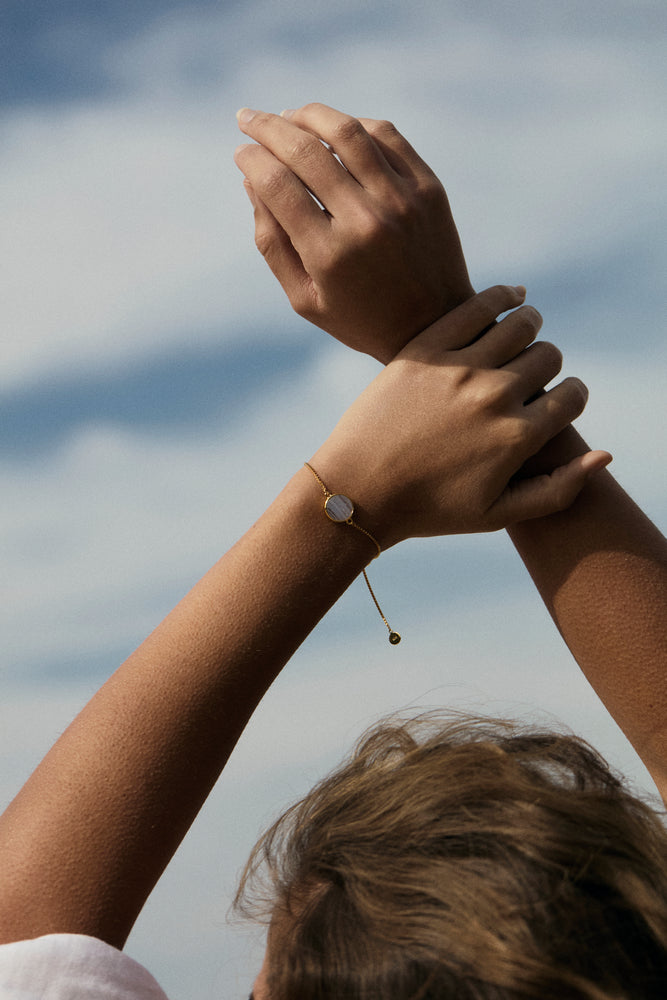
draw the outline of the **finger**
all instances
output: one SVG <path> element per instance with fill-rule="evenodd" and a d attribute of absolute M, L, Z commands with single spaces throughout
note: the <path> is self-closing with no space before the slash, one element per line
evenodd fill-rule
<path fill-rule="evenodd" d="M 524 352 L 534 341 L 542 325 L 542 318 L 539 312 L 531 306 L 524 305 L 515 310 L 489 329 L 477 340 L 467 348 L 466 355 L 470 363 L 479 367 L 497 368 L 506 365 Z"/>
<path fill-rule="evenodd" d="M 446 351 L 460 350 L 469 346 L 481 336 L 502 313 L 518 307 L 525 297 L 525 288 L 506 285 L 496 285 L 481 292 L 466 301 L 430 326 L 407 345 L 406 352 L 429 356 Z"/>
<path fill-rule="evenodd" d="M 236 148 L 234 159 L 255 193 L 289 236 L 297 248 L 300 243 L 307 239 L 312 243 L 314 238 L 326 239 L 330 232 L 330 222 L 326 214 L 315 201 L 306 187 L 292 171 L 268 150 L 260 145 L 244 144 Z"/>
<path fill-rule="evenodd" d="M 296 311 L 300 313 L 304 312 L 310 303 L 309 287 L 310 281 L 308 274 L 288 235 L 263 202 L 258 198 L 249 182 L 245 179 L 244 187 L 253 206 L 255 225 L 255 244 L 286 293 Z"/>
<path fill-rule="evenodd" d="M 591 475 L 607 466 L 613 458 L 608 452 L 596 451 L 578 456 L 566 464 L 555 469 L 552 473 L 511 483 L 488 512 L 495 526 L 502 527 L 525 520 L 546 516 L 568 508 L 574 501 Z"/>
<path fill-rule="evenodd" d="M 531 345 L 511 360 L 502 365 L 502 371 L 515 374 L 517 389 L 521 396 L 521 401 L 525 403 L 532 400 L 553 379 L 558 375 L 562 367 L 562 354 L 556 346 L 546 341 L 541 341 Z"/>
<path fill-rule="evenodd" d="M 575 377 L 569 377 L 550 390 L 540 395 L 525 407 L 525 411 L 532 423 L 535 431 L 535 443 L 533 455 L 552 438 L 576 419 L 584 411 L 588 398 L 588 389 L 582 381 Z"/>
<path fill-rule="evenodd" d="M 294 173 L 308 189 L 312 191 L 330 213 L 334 214 L 341 203 L 346 203 L 352 190 L 357 190 L 358 186 L 352 175 L 323 143 L 318 136 L 307 131 L 285 117 L 265 112 L 242 109 L 237 114 L 240 129 L 247 135 L 273 154 L 276 158 Z"/>
<path fill-rule="evenodd" d="M 386 160 L 396 173 L 404 177 L 425 176 L 436 176 L 431 169 L 392 123 L 384 120 L 360 118 L 359 121 L 376 145 L 382 152 Z"/>
<path fill-rule="evenodd" d="M 360 120 L 323 104 L 311 103 L 297 110 L 284 111 L 281 115 L 301 129 L 324 141 L 335 153 L 350 174 L 364 188 L 371 189 L 380 182 L 384 183 L 389 178 L 393 178 L 393 170 L 379 145 Z"/>

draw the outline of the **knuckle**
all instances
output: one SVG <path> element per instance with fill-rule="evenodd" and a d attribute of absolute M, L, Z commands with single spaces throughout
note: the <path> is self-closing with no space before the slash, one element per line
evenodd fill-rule
<path fill-rule="evenodd" d="M 578 413 L 582 412 L 586 405 L 589 395 L 587 386 L 578 377 L 571 377 L 565 380 L 568 388 L 573 405 L 576 407 Z"/>
<path fill-rule="evenodd" d="M 542 362 L 557 373 L 561 370 L 563 359 L 562 351 L 552 343 L 547 341 L 541 341 L 537 344 L 533 346 L 535 350 L 540 352 Z"/>
<path fill-rule="evenodd" d="M 300 316 L 315 323 L 318 315 L 317 300 L 313 292 L 312 286 L 306 280 L 297 282 L 289 288 L 289 300 L 293 310 Z"/>
<path fill-rule="evenodd" d="M 312 322 L 314 321 L 316 314 L 311 300 L 302 292 L 295 292 L 290 295 L 290 303 L 295 313 L 305 319 Z"/>
<path fill-rule="evenodd" d="M 514 381 L 513 377 L 500 370 L 481 373 L 475 381 L 477 385 L 477 397 L 480 407 L 488 412 L 495 413 L 505 410 L 512 396 L 512 390 Z M 474 375 L 476 369 L 471 369 L 471 379 Z"/>
<path fill-rule="evenodd" d="M 511 286 L 504 284 L 499 284 L 492 286 L 489 290 L 489 294 L 495 298 L 504 302 L 509 298 L 515 297 L 515 291 Z"/>
<path fill-rule="evenodd" d="M 378 212 L 377 219 L 379 225 L 386 227 L 400 227 L 401 231 L 409 230 L 413 220 L 417 220 L 420 216 L 419 203 L 404 190 L 393 187 L 384 191 L 381 208 Z"/>
<path fill-rule="evenodd" d="M 506 324 L 516 342 L 526 347 L 534 342 L 542 325 L 542 318 L 539 312 L 531 306 L 522 306 L 508 315 L 502 322 Z"/>
<path fill-rule="evenodd" d="M 488 380 L 480 376 L 480 370 L 468 364 L 457 364 L 451 371 L 451 381 L 454 392 L 458 395 L 465 396 L 471 412 L 482 413 L 495 408 L 491 398 L 492 392 Z"/>
<path fill-rule="evenodd" d="M 393 241 L 408 239 L 414 243 L 418 236 L 424 215 L 423 207 L 407 188 L 392 186 L 383 190 L 382 199 L 366 211 L 361 221 L 364 231 L 371 237 L 385 238 L 390 235 Z"/>
<path fill-rule="evenodd" d="M 275 162 L 264 171 L 259 186 L 260 193 L 263 201 L 271 201 L 283 194 L 289 185 L 289 172 L 281 163 Z"/>
<path fill-rule="evenodd" d="M 570 506 L 574 498 L 573 485 L 560 478 L 549 477 L 548 481 L 549 489 L 549 507 L 553 512 L 565 510 Z"/>
<path fill-rule="evenodd" d="M 428 173 L 421 176 L 418 181 L 416 190 L 421 201 L 429 207 L 437 208 L 441 212 L 444 204 L 448 210 L 448 204 L 444 187 L 435 174 Z"/>
<path fill-rule="evenodd" d="M 318 156 L 324 149 L 321 142 L 315 138 L 305 133 L 302 133 L 294 138 L 289 150 L 288 157 L 289 161 L 302 164 L 310 162 Z"/>
<path fill-rule="evenodd" d="M 515 414 L 507 417 L 500 423 L 501 431 L 502 450 L 505 455 L 512 456 L 519 465 L 532 454 L 539 449 L 541 442 L 539 430 L 527 416 L 520 414 Z"/>
<path fill-rule="evenodd" d="M 351 117 L 345 117 L 335 123 L 332 129 L 332 137 L 334 145 L 339 144 L 344 144 L 357 141 L 366 136 L 366 131 L 358 119 Z"/>
<path fill-rule="evenodd" d="M 518 305 L 517 296 L 515 289 L 508 285 L 498 284 L 488 288 L 481 292 L 477 299 L 478 303 L 478 309 L 495 318 L 499 317 L 503 313 Z"/>
<path fill-rule="evenodd" d="M 386 229 L 385 219 L 369 208 L 359 209 L 356 216 L 355 223 L 357 235 L 361 242 L 365 245 L 369 244 L 373 245 L 382 237 Z"/>
<path fill-rule="evenodd" d="M 514 315 L 518 321 L 535 330 L 539 330 L 543 323 L 543 318 L 541 314 L 536 308 L 531 305 L 524 305 L 515 311 Z"/>
<path fill-rule="evenodd" d="M 271 253 L 272 241 L 270 234 L 266 230 L 259 226 L 257 226 L 254 234 L 255 244 L 257 249 L 264 258 Z"/>
<path fill-rule="evenodd" d="M 377 136 L 381 138 L 390 138 L 397 135 L 398 131 L 393 123 L 387 120 L 378 120 L 374 119 L 369 121 L 367 128 L 367 131 L 373 136 Z"/>
<path fill-rule="evenodd" d="M 312 117 L 320 114 L 327 108 L 320 102 L 309 102 L 300 107 L 296 113 L 298 115 L 306 117 Z"/>

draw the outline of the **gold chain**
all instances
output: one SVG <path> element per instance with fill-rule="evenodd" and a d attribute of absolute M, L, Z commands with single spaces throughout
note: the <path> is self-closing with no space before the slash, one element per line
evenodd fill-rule
<path fill-rule="evenodd" d="M 350 525 L 370 539 L 376 547 L 377 551 L 373 558 L 378 558 L 382 551 L 380 545 L 373 535 L 353 520 L 354 506 L 348 497 L 342 494 L 332 494 L 328 489 L 316 471 L 309 463 L 305 461 L 304 465 L 310 470 L 322 489 L 325 499 L 325 514 L 332 520 Z M 397 645 L 401 640 L 400 634 L 392 630 L 380 606 L 369 581 L 365 567 L 362 572 L 370 594 L 381 618 L 389 633 L 389 642 L 393 645 Z M 332 517 L 327 511 L 327 501 L 335 497 L 341 497 L 350 505 L 351 511 L 348 517 L 341 519 Z"/>

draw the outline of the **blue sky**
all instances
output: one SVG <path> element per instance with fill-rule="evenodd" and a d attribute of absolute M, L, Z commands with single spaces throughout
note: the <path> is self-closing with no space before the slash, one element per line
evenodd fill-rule
<path fill-rule="evenodd" d="M 664 42 L 667 14 L 663 0 L 537 0 L 304 3 L 50 2 L 6 0 L 0 12 L 0 189 L 3 333 L 0 339 L 0 528 L 4 689 L 0 725 L 8 747 L 0 784 L 5 801 L 92 691 L 263 509 L 378 368 L 295 317 L 253 246 L 250 212 L 231 155 L 239 140 L 233 112 L 243 104 L 276 110 L 318 99 L 357 114 L 392 118 L 448 186 L 475 285 L 522 281 L 545 317 L 544 335 L 564 349 L 566 373 L 582 375 L 592 392 L 581 427 L 592 444 L 612 450 L 617 476 L 664 530 L 667 524 L 664 371 L 665 234 L 667 230 Z M 245 996 L 262 947 L 246 929 L 224 924 L 235 876 L 260 828 L 336 760 L 377 715 L 407 705 L 450 704 L 522 716 L 547 711 L 585 735 L 645 788 L 650 784 L 631 750 L 582 680 L 504 535 L 405 544 L 372 565 L 372 582 L 388 616 L 405 637 L 400 647 L 390 650 L 362 581 L 357 581 L 299 653 L 251 723 L 228 770 L 138 924 L 127 949 L 150 967 L 174 999 L 223 1000 Z"/>

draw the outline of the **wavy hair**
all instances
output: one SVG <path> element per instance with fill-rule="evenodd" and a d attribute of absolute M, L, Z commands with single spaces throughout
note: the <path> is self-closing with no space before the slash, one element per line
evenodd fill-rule
<path fill-rule="evenodd" d="M 237 905 L 246 913 L 271 915 L 268 983 L 271 1000 L 663 1000 L 667 994 L 667 833 L 658 813 L 624 787 L 597 751 L 573 735 L 529 729 L 507 721 L 428 714 L 412 719 L 385 719 L 362 738 L 348 760 L 281 816 L 254 848 L 237 893 Z"/>

